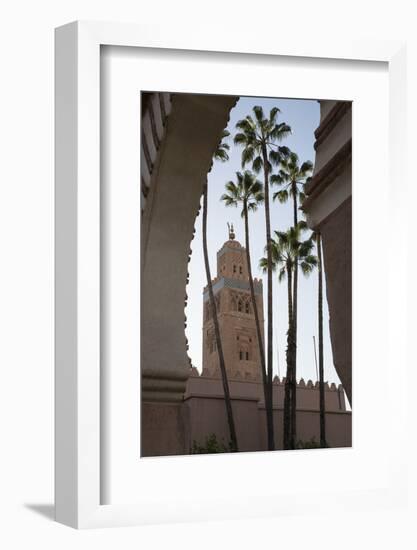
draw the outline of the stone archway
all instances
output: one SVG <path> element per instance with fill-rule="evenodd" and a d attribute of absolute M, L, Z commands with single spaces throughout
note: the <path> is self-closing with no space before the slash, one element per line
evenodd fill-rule
<path fill-rule="evenodd" d="M 217 96 L 186 94 L 173 94 L 170 98 L 170 113 L 157 113 L 158 107 L 165 104 L 147 97 L 144 114 L 148 119 L 148 134 L 142 132 L 142 150 L 148 177 L 147 185 L 142 184 L 142 191 L 146 190 L 146 206 L 143 210 L 141 252 L 141 315 L 146 321 L 141 324 L 142 435 L 141 456 L 179 454 L 186 452 L 186 432 L 187 420 L 182 403 L 186 384 L 190 370 L 184 326 L 184 304 L 190 246 L 203 188 L 210 168 L 214 151 L 227 124 L 230 111 L 238 98 L 230 96 Z M 162 140 L 159 121 L 160 125 L 165 125 Z"/>

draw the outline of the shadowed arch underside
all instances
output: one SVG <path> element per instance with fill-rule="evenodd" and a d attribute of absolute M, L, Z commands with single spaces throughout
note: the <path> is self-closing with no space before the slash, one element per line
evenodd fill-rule
<path fill-rule="evenodd" d="M 142 221 L 141 250 L 141 336 L 142 456 L 161 454 L 179 454 L 185 451 L 185 434 L 187 422 L 182 404 L 186 382 L 190 374 L 190 370 L 184 326 L 184 301 L 189 255 L 195 220 L 199 208 L 201 195 L 211 166 L 213 153 L 227 124 L 230 111 L 237 101 L 237 97 L 185 94 L 171 94 L 171 111 L 166 120 L 165 133 L 152 169 L 151 182 Z"/>

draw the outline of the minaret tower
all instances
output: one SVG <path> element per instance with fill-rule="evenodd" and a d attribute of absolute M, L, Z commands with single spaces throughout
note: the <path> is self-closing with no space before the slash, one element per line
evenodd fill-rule
<path fill-rule="evenodd" d="M 212 281 L 227 373 L 230 379 L 238 378 L 252 380 L 261 380 L 259 351 L 253 306 L 251 298 L 247 265 L 246 250 L 235 238 L 233 226 L 228 224 L 229 238 L 217 253 L 217 275 Z M 203 292 L 203 376 L 220 377 L 220 370 L 212 314 L 207 286 Z M 263 297 L 262 280 L 254 279 L 255 293 L 261 327 L 262 339 L 264 334 Z"/>

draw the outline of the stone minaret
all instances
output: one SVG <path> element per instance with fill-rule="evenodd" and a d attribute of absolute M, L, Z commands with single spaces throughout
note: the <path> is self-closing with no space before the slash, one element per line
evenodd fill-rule
<path fill-rule="evenodd" d="M 217 276 L 212 280 L 213 290 L 215 297 L 226 368 L 230 379 L 239 378 L 254 380 L 261 380 L 259 350 L 253 308 L 250 292 L 246 255 L 246 250 L 235 238 L 233 226 L 229 226 L 229 240 L 225 242 L 217 254 Z M 203 292 L 203 376 L 220 377 L 219 363 L 214 328 L 207 286 Z M 263 294 L 262 280 L 255 279 L 254 283 L 256 299 L 261 326 L 262 340 L 264 337 Z"/>

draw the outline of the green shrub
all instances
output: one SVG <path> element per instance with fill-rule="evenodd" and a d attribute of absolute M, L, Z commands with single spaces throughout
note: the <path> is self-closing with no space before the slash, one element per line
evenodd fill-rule
<path fill-rule="evenodd" d="M 192 445 L 191 454 L 203 454 L 224 453 L 233 452 L 233 447 L 230 441 L 227 447 L 222 439 L 221 443 L 218 440 L 216 434 L 212 433 L 207 436 L 203 445 L 199 444 L 194 440 Z"/>
<path fill-rule="evenodd" d="M 316 441 L 314 436 L 309 440 L 304 442 L 300 440 L 297 443 L 296 448 L 299 449 L 307 449 L 320 448 L 320 443 Z"/>

